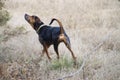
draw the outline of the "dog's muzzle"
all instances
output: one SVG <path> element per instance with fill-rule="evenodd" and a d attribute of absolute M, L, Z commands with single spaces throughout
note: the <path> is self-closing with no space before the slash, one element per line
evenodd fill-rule
<path fill-rule="evenodd" d="M 24 15 L 25 20 L 29 21 L 29 15 L 27 14 Z"/>

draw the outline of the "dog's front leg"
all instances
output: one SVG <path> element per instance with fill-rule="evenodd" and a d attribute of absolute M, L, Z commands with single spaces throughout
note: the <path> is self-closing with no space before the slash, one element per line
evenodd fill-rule
<path fill-rule="evenodd" d="M 51 60 L 51 57 L 49 56 L 48 49 L 50 45 L 44 44 L 43 45 L 44 49 L 43 49 L 46 53 L 49 60 Z"/>

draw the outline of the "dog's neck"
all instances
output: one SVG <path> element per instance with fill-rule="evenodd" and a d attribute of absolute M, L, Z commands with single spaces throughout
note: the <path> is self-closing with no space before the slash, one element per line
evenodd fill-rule
<path fill-rule="evenodd" d="M 44 23 L 42 22 L 37 22 L 33 24 L 35 30 L 37 31 L 40 26 L 44 25 Z"/>

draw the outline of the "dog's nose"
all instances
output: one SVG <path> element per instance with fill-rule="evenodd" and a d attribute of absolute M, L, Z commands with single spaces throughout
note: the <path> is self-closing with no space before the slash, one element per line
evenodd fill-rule
<path fill-rule="evenodd" d="M 24 17 L 26 20 L 28 18 L 28 14 L 25 14 Z"/>
<path fill-rule="evenodd" d="M 28 14 L 25 14 L 26 17 Z"/>

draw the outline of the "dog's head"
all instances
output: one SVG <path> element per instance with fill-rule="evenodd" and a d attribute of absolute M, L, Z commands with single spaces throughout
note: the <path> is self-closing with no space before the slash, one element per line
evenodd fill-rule
<path fill-rule="evenodd" d="M 40 25 L 44 24 L 40 19 L 40 18 L 34 15 L 31 16 L 27 14 L 25 14 L 24 17 L 27 22 L 36 30 L 40 27 L 38 26 L 42 26 Z"/>

